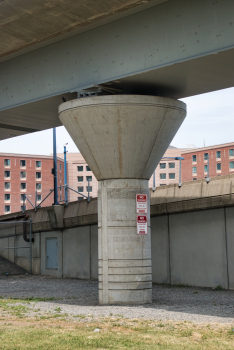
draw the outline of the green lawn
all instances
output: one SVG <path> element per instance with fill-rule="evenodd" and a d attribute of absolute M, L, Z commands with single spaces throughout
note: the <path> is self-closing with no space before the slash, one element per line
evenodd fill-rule
<path fill-rule="evenodd" d="M 81 315 L 71 318 L 57 311 L 56 317 L 52 314 L 33 317 L 29 318 L 26 314 L 28 309 L 28 301 L 13 300 L 0 299 L 0 350 L 10 349 L 19 350 L 38 349 L 55 350 L 59 349 L 63 350 L 78 349 L 127 349 L 142 350 L 147 349 L 162 350 L 166 349 L 181 350 L 210 350 L 214 349 L 221 350 L 234 350 L 234 330 L 231 325 L 217 324 L 209 325 L 205 324 L 201 325 L 197 325 L 190 322 L 164 322 L 148 321 L 140 319 L 126 319 L 121 316 L 113 316 L 87 321 L 85 317 Z M 101 330 L 97 333 L 93 331 L 97 328 Z M 16 305 L 21 301 L 24 305 Z"/>

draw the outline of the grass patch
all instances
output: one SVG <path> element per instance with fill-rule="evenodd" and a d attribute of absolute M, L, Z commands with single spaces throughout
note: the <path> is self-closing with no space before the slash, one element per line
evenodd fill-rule
<path fill-rule="evenodd" d="M 192 324 L 178 323 L 164 323 L 162 328 L 162 323 L 149 321 L 138 320 L 137 324 L 130 320 L 125 324 L 117 323 L 107 319 L 91 324 L 65 322 L 57 320 L 41 320 L 37 322 L 31 319 L 31 323 L 26 323 L 25 319 L 20 323 L 15 319 L 7 323 L 0 322 L 0 339 L 1 349 L 8 350 L 12 349 L 17 350 L 26 349 L 35 350 L 39 349 L 56 350 L 64 349 L 68 350 L 83 349 L 124 349 L 175 350 L 233 350 L 234 346 L 234 333 L 230 326 L 215 326 L 209 327 Z M 97 333 L 93 332 L 97 328 L 101 331 Z"/>
<path fill-rule="evenodd" d="M 215 288 L 213 288 L 217 291 L 224 291 L 224 288 L 220 285 L 219 285 Z"/>

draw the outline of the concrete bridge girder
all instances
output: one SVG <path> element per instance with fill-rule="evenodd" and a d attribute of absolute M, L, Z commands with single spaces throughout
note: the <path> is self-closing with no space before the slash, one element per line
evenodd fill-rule
<path fill-rule="evenodd" d="M 62 96 L 66 93 L 70 94 L 91 84 L 104 84 L 119 89 L 124 93 L 149 94 L 179 98 L 233 86 L 234 72 L 232 68 L 234 60 L 234 16 L 234 4 L 232 0 L 218 1 L 214 2 L 210 0 L 174 0 L 165 2 L 159 5 L 66 39 L 25 54 L 0 64 L 0 118 L 2 127 L 8 130 L 10 125 L 40 130 L 60 125 L 57 113 L 57 103 L 52 99 L 56 97 L 61 101 Z M 13 136 L 11 132 L 3 134 L 4 138 Z M 73 99 L 72 95 L 66 99 Z"/>

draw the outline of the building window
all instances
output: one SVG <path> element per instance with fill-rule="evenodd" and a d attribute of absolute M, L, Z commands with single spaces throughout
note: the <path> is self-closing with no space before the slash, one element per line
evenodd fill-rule
<path fill-rule="evenodd" d="M 78 197 L 78 201 L 82 201 L 84 198 L 85 197 Z"/>
<path fill-rule="evenodd" d="M 6 201 L 10 201 L 10 194 L 5 194 L 4 197 L 5 202 Z"/>
<path fill-rule="evenodd" d="M 20 174 L 20 178 L 26 178 L 26 171 L 21 171 Z"/>
<path fill-rule="evenodd" d="M 166 184 L 160 184 L 160 186 L 166 186 Z"/>
<path fill-rule="evenodd" d="M 84 192 L 84 188 L 85 187 L 82 186 L 78 187 L 78 192 Z"/>
<path fill-rule="evenodd" d="M 195 180 L 197 180 L 197 178 L 193 178 L 193 182 Z"/>
<path fill-rule="evenodd" d="M 62 200 L 62 196 L 60 196 L 60 203 Z"/>
<path fill-rule="evenodd" d="M 175 168 L 175 163 L 173 162 L 174 163 L 169 163 L 169 168 Z"/>
<path fill-rule="evenodd" d="M 4 177 L 6 178 L 10 178 L 10 171 L 4 171 Z"/>
<path fill-rule="evenodd" d="M 20 160 L 20 167 L 26 167 L 26 160 Z"/>
<path fill-rule="evenodd" d="M 61 163 L 60 165 L 60 172 L 61 170 Z"/>
<path fill-rule="evenodd" d="M 24 206 L 20 206 L 21 210 L 22 211 L 26 210 L 26 205 Z"/>
<path fill-rule="evenodd" d="M 216 151 L 216 158 L 221 158 L 221 151 Z"/>
<path fill-rule="evenodd" d="M 232 162 L 229 162 L 229 167 L 230 169 L 234 169 L 234 161 L 230 161 Z"/>
<path fill-rule="evenodd" d="M 166 173 L 161 173 L 160 175 L 160 179 L 166 179 Z"/>
<path fill-rule="evenodd" d="M 37 195 L 37 202 L 40 202 L 41 200 L 41 194 Z"/>
<path fill-rule="evenodd" d="M 36 161 L 36 168 L 41 168 L 41 161 Z"/>
<path fill-rule="evenodd" d="M 219 170 L 221 170 L 221 163 L 217 163 L 216 165 L 216 169 Z"/>
<path fill-rule="evenodd" d="M 192 155 L 192 162 L 196 162 L 197 160 L 197 156 L 196 155 Z"/>
<path fill-rule="evenodd" d="M 77 166 L 77 171 L 79 172 L 83 172 L 83 166 Z"/>
<path fill-rule="evenodd" d="M 20 183 L 20 189 L 22 190 L 26 190 L 26 183 Z"/>
<path fill-rule="evenodd" d="M 92 192 L 92 186 L 87 186 L 86 189 L 87 192 Z"/>
<path fill-rule="evenodd" d="M 208 160 L 208 153 L 204 153 L 204 160 Z"/>
<path fill-rule="evenodd" d="M 86 176 L 86 180 L 91 182 L 92 180 L 92 176 Z"/>
<path fill-rule="evenodd" d="M 36 179 L 41 179 L 41 172 L 36 172 Z"/>
<path fill-rule="evenodd" d="M 10 182 L 5 182 L 4 184 L 4 188 L 7 190 L 11 189 L 10 188 Z"/>
<path fill-rule="evenodd" d="M 10 205 L 5 205 L 4 208 L 4 212 L 6 213 L 10 212 Z"/>
<path fill-rule="evenodd" d="M 197 173 L 197 167 L 192 167 L 192 173 L 195 173 L 193 174 Z"/>
<path fill-rule="evenodd" d="M 77 176 L 78 182 L 83 182 L 83 176 L 78 176 L 78 178 Z"/>
<path fill-rule="evenodd" d="M 175 173 L 169 173 L 169 179 L 175 179 Z"/>
<path fill-rule="evenodd" d="M 90 167 L 88 166 L 86 166 L 86 171 L 91 171 Z"/>
<path fill-rule="evenodd" d="M 4 159 L 4 166 L 10 166 L 10 159 Z"/>
<path fill-rule="evenodd" d="M 160 163 L 160 169 L 165 169 L 166 167 L 166 163 Z"/>
<path fill-rule="evenodd" d="M 204 165 L 204 172 L 207 172 L 208 170 L 208 165 Z"/>
<path fill-rule="evenodd" d="M 37 192 L 39 190 L 41 190 L 41 183 L 36 183 L 36 188 Z"/>
<path fill-rule="evenodd" d="M 23 202 L 25 197 L 25 194 L 21 194 L 20 197 L 20 201 Z"/>
<path fill-rule="evenodd" d="M 234 154 L 234 149 L 229 149 L 229 156 L 233 156 Z"/>

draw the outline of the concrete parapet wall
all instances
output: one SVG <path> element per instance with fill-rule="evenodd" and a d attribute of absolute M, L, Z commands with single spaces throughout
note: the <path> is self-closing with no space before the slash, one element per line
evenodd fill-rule
<path fill-rule="evenodd" d="M 153 282 L 160 283 L 183 284 L 216 288 L 219 284 L 224 288 L 234 289 L 234 197 L 233 186 L 234 176 L 230 175 L 214 179 L 208 184 L 202 180 L 184 184 L 180 189 L 176 186 L 172 185 L 159 188 L 151 195 L 151 235 L 152 257 L 152 270 Z M 89 204 L 85 201 L 71 203 L 66 207 L 55 207 L 41 208 L 36 212 L 32 210 L 27 212 L 32 219 L 32 228 L 34 240 L 33 247 L 33 273 L 51 275 L 57 277 L 64 277 L 98 279 L 98 238 L 97 215 L 97 199 L 93 199 Z M 15 226 L 9 223 L 0 225 L 0 255 L 29 270 L 29 249 L 7 250 L 2 248 L 13 246 L 17 247 L 30 245 L 23 238 L 22 225 L 18 229 L 15 235 Z M 46 238 L 57 237 L 58 251 L 58 264 L 57 269 L 46 269 Z M 12 214 L 0 217 L 0 220 L 14 216 Z"/>
<path fill-rule="evenodd" d="M 169 185 L 157 188 L 155 192 L 151 192 L 151 216 L 154 216 L 182 212 L 202 210 L 230 206 L 234 206 L 234 175 L 227 175 L 215 178 L 211 178 L 211 180 L 208 184 L 205 179 L 197 181 L 193 181 L 185 183 L 179 189 L 178 184 Z"/>

